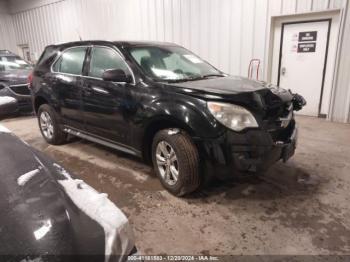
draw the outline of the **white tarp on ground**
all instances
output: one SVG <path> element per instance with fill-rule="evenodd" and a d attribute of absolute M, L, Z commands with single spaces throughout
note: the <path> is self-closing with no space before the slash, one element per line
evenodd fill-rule
<path fill-rule="evenodd" d="M 0 96 L 0 106 L 3 105 L 14 103 L 18 102 L 17 101 L 15 98 L 7 96 Z"/>
<path fill-rule="evenodd" d="M 17 179 L 17 182 L 19 186 L 23 186 L 32 178 L 41 171 L 38 169 L 40 168 L 33 170 L 22 175 Z"/>
<path fill-rule="evenodd" d="M 0 124 L 0 132 L 6 133 L 10 133 L 10 130 L 9 130 L 4 126 Z"/>
<path fill-rule="evenodd" d="M 125 261 L 125 259 L 130 253 L 134 247 L 134 239 L 133 232 L 127 218 L 121 210 L 114 205 L 114 203 L 109 200 L 107 194 L 97 192 L 96 190 L 88 185 L 84 181 L 77 179 L 73 179 L 61 166 L 54 164 L 58 172 L 62 174 L 66 179 L 58 181 L 63 187 L 68 195 L 77 206 L 86 214 L 102 226 L 105 234 L 105 262 L 118 261 Z"/>

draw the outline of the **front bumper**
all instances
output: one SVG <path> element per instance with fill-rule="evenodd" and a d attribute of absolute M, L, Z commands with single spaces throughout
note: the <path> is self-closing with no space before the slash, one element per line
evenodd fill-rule
<path fill-rule="evenodd" d="M 251 129 L 241 133 L 231 131 L 227 131 L 224 135 L 216 139 L 198 141 L 197 145 L 199 146 L 201 155 L 211 167 L 215 170 L 215 174 L 231 174 L 235 171 L 251 171 L 255 172 L 259 171 L 263 171 L 267 169 L 276 162 L 280 160 L 286 161 L 293 156 L 296 148 L 298 136 L 298 131 L 294 118 L 287 127 L 272 131 Z"/>

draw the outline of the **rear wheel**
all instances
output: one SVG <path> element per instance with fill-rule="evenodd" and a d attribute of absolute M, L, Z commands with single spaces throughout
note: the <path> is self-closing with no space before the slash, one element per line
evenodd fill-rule
<path fill-rule="evenodd" d="M 57 114 L 52 107 L 46 104 L 39 106 L 38 115 L 38 117 L 39 127 L 43 137 L 50 144 L 57 145 L 65 143 L 67 140 L 67 134 L 63 132 L 63 131 L 60 126 Z"/>
<path fill-rule="evenodd" d="M 155 135 L 152 146 L 152 159 L 154 168 L 163 186 L 171 193 L 177 196 L 182 196 L 196 190 L 200 186 L 199 167 L 199 158 L 197 149 L 188 135 L 182 131 L 170 129 L 160 131 Z"/>

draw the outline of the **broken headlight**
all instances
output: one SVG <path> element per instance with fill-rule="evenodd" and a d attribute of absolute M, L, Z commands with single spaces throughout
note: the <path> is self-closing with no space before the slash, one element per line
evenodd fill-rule
<path fill-rule="evenodd" d="M 306 104 L 307 103 L 303 96 L 302 96 L 298 94 L 293 94 L 292 102 L 293 104 L 293 109 L 296 111 L 298 111 L 302 109 Z"/>
<path fill-rule="evenodd" d="M 253 114 L 243 107 L 236 105 L 226 103 L 214 102 L 207 102 L 207 106 L 212 115 L 222 124 L 227 127 L 235 131 L 241 131 L 246 128 L 253 127 L 258 127 L 258 124 Z"/>

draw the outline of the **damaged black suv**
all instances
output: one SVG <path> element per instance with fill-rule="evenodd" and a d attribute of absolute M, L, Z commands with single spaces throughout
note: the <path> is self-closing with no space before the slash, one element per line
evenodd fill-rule
<path fill-rule="evenodd" d="M 280 159 L 286 161 L 294 154 L 297 137 L 297 129 L 292 110 L 299 110 L 305 103 L 302 97 L 291 92 L 265 83 L 226 75 L 183 47 L 168 43 L 138 42 L 80 41 L 66 44 L 47 46 L 34 70 L 31 85 L 33 97 L 33 103 L 42 135 L 48 143 L 57 145 L 66 142 L 69 134 L 83 138 L 140 157 L 153 163 L 155 171 L 166 189 L 175 195 L 180 196 L 196 190 L 210 174 L 233 174 L 238 171 L 259 171 L 267 168 Z"/>

